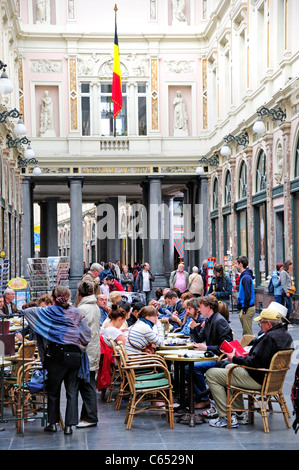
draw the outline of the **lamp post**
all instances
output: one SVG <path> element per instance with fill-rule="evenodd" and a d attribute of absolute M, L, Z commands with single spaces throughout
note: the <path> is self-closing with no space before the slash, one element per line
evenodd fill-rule
<path fill-rule="evenodd" d="M 217 167 L 219 164 L 219 159 L 218 155 L 213 155 L 213 156 L 208 158 L 204 156 L 199 161 L 200 166 L 202 167 L 201 164 L 204 164 Z M 197 169 L 196 172 L 198 169 L 197 167 Z"/>
<path fill-rule="evenodd" d="M 269 116 L 274 120 L 280 120 L 281 122 L 286 118 L 286 114 L 282 109 L 281 107 L 276 108 L 278 109 L 272 108 L 270 109 L 265 106 L 263 106 L 257 110 L 258 117 L 253 127 L 253 131 L 258 134 L 263 134 L 266 132 L 266 128 L 264 123 L 262 120 L 262 116 Z"/>
<path fill-rule="evenodd" d="M 17 136 L 21 136 L 26 135 L 27 131 L 22 119 L 21 118 L 22 114 L 15 108 L 14 108 L 10 110 L 5 110 L 1 112 L 0 113 L 0 123 L 6 123 L 7 119 L 10 118 L 19 118 L 17 123 L 14 128 L 14 131 Z"/>
<path fill-rule="evenodd" d="M 35 165 L 35 166 L 32 173 L 36 176 L 40 175 L 42 172 L 42 171 L 38 165 L 38 161 L 35 157 L 27 158 L 24 159 L 20 156 L 18 156 L 18 168 L 25 168 L 30 165 Z"/>
<path fill-rule="evenodd" d="M 236 142 L 238 145 L 247 146 L 249 142 L 248 132 L 246 132 L 240 136 L 235 136 L 232 134 L 228 134 L 228 135 L 224 137 L 224 144 L 222 147 L 220 152 L 223 157 L 229 158 L 231 154 L 231 151 L 229 146 L 228 143 L 232 142 Z"/>
<path fill-rule="evenodd" d="M 0 78 L 0 94 L 8 94 L 12 93 L 13 89 L 13 86 L 7 75 L 6 70 L 7 65 L 3 62 L 0 59 L 0 70 L 4 69 L 3 70 L 3 71 Z"/>

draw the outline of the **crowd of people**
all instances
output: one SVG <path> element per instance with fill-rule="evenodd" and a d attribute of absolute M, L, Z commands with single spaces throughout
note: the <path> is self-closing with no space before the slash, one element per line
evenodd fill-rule
<path fill-rule="evenodd" d="M 215 356 L 221 356 L 220 346 L 224 341 L 233 341 L 233 333 L 229 318 L 229 308 L 232 292 L 231 278 L 225 273 L 222 265 L 215 265 L 213 277 L 208 286 L 206 261 L 201 268 L 194 267 L 189 275 L 182 262 L 170 275 L 169 287 L 153 289 L 154 275 L 151 271 L 149 263 L 131 268 L 127 266 L 120 267 L 120 263 L 93 263 L 83 275 L 79 284 L 75 300 L 71 303 L 71 293 L 68 288 L 59 285 L 54 288 L 51 296 L 45 295 L 23 306 L 23 312 L 27 323 L 26 328 L 16 334 L 18 339 L 32 339 L 36 341 L 40 358 L 47 372 L 48 424 L 45 428 L 45 432 L 56 432 L 60 414 L 60 403 L 61 387 L 64 382 L 67 401 L 64 434 L 72 434 L 72 425 L 81 428 L 98 425 L 97 391 L 105 391 L 109 386 L 111 375 L 110 369 L 113 351 L 111 341 L 124 343 L 128 355 L 137 354 L 141 351 L 151 353 L 164 344 L 165 326 L 174 332 L 179 331 L 190 337 L 195 349 L 206 352 L 207 360 L 195 362 L 194 374 L 195 407 L 200 409 L 212 426 L 219 427 L 226 426 L 225 378 L 230 364 L 244 364 L 256 368 L 269 366 L 272 357 L 278 350 L 292 348 L 292 339 L 287 328 L 291 301 L 288 293 L 290 264 L 286 263 L 278 269 L 273 279 L 275 301 L 255 319 L 255 297 L 252 271 L 248 267 L 248 258 L 240 256 L 236 261 L 236 268 L 240 276 L 236 303 L 243 333 L 253 335 L 252 321 L 260 320 L 261 332 L 254 340 L 248 356 L 243 358 L 230 354 L 222 361 L 216 361 Z M 14 291 L 8 288 L 0 299 L 0 315 L 18 314 L 18 310 L 14 302 Z M 261 376 L 252 372 L 239 372 L 234 381 L 256 389 L 262 386 Z M 232 423 L 234 427 L 246 420 L 243 415 L 236 415 Z M 288 300 L 287 307 L 282 306 L 283 291 Z M 78 409 L 79 395 L 83 399 L 80 414 Z M 128 292 L 136 293 L 129 302 Z"/>

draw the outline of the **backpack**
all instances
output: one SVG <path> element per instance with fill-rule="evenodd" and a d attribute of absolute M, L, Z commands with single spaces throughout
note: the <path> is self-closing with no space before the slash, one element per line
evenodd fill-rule
<path fill-rule="evenodd" d="M 295 432 L 295 434 L 298 432 L 299 428 L 299 364 L 296 369 L 294 381 L 291 390 L 291 398 L 293 405 L 293 414 L 296 416 L 292 426 Z"/>
<path fill-rule="evenodd" d="M 271 294 L 275 293 L 274 292 L 274 288 L 272 280 L 272 276 L 271 278 L 268 286 L 268 292 Z"/>

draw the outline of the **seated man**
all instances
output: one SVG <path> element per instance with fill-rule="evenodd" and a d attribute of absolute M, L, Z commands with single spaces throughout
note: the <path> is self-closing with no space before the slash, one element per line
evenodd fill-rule
<path fill-rule="evenodd" d="M 264 334 L 259 336 L 255 341 L 249 352 L 249 355 L 245 357 L 238 357 L 234 356 L 234 350 L 231 354 L 226 354 L 228 361 L 232 363 L 223 368 L 214 368 L 207 371 L 206 378 L 208 384 L 214 400 L 219 417 L 210 421 L 209 424 L 214 427 L 227 427 L 227 407 L 226 384 L 228 369 L 234 364 L 244 365 L 255 369 L 260 368 L 268 369 L 273 356 L 279 351 L 283 350 L 292 349 L 292 338 L 283 325 L 283 319 L 280 313 L 272 307 L 263 310 L 259 316 L 253 321 L 259 321 Z M 231 384 L 242 388 L 254 390 L 261 390 L 264 376 L 263 372 L 252 370 L 247 370 L 241 367 L 234 369 L 231 380 Z M 245 412 L 240 414 L 232 414 L 231 427 L 238 427 L 238 423 L 247 424 L 247 417 Z M 234 403 L 234 407 L 238 409 L 243 408 L 243 396 L 239 394 Z"/>
<path fill-rule="evenodd" d="M 138 314 L 141 309 L 141 308 L 145 307 L 145 303 L 139 301 L 131 304 L 132 308 L 131 309 L 130 315 L 127 321 L 128 327 L 132 326 L 138 319 Z"/>
<path fill-rule="evenodd" d="M 193 330 L 198 326 L 204 321 L 204 318 L 200 315 L 199 306 L 197 298 L 191 298 L 185 302 L 186 308 L 186 312 L 182 326 L 180 332 L 188 336 L 192 334 Z"/>
<path fill-rule="evenodd" d="M 183 308 L 182 302 L 179 298 L 176 292 L 170 290 L 166 293 L 165 297 L 165 301 L 167 305 L 168 309 L 170 307 L 169 312 L 167 312 L 167 308 L 162 311 L 162 317 L 168 315 L 170 323 L 171 324 L 173 325 L 173 329 L 179 328 L 182 324 L 184 319 L 185 311 L 184 306 Z M 158 318 L 161 318 L 160 314 Z M 160 310 L 159 313 L 161 313 Z"/>
<path fill-rule="evenodd" d="M 2 314 L 7 315 L 12 315 L 17 313 L 18 311 L 18 309 L 16 305 L 13 301 L 15 297 L 15 293 L 13 289 L 8 287 L 8 288 L 5 289 L 4 294 L 4 303 L 2 309 Z"/>
<path fill-rule="evenodd" d="M 221 355 L 220 346 L 225 339 L 228 342 L 233 340 L 233 334 L 230 326 L 226 319 L 219 312 L 219 303 L 213 294 L 199 298 L 198 300 L 200 312 L 205 321 L 197 326 L 195 328 L 191 334 L 191 339 L 196 339 L 196 343 L 194 345 L 194 349 L 202 351 L 210 351 L 212 355 Z M 195 371 L 194 382 L 195 394 L 201 394 L 207 388 L 204 376 L 205 372 L 210 368 L 216 366 L 216 361 L 214 360 L 194 362 L 194 373 Z M 203 408 L 210 404 L 210 401 L 205 397 L 200 400 L 196 407 L 197 408 Z"/>
<path fill-rule="evenodd" d="M 99 308 L 100 312 L 100 326 L 102 326 L 102 325 L 108 316 L 111 309 L 108 307 L 107 298 L 104 294 L 101 294 L 97 296 L 97 304 Z"/>

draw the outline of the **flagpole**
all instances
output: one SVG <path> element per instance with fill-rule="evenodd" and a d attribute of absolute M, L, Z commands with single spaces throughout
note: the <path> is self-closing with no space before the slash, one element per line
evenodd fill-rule
<path fill-rule="evenodd" d="M 117 5 L 116 3 L 114 8 L 115 14 L 115 27 L 116 29 L 117 21 L 117 13 L 118 7 L 117 9 Z M 114 126 L 114 137 L 116 137 L 116 119 L 115 117 L 113 122 Z"/>

